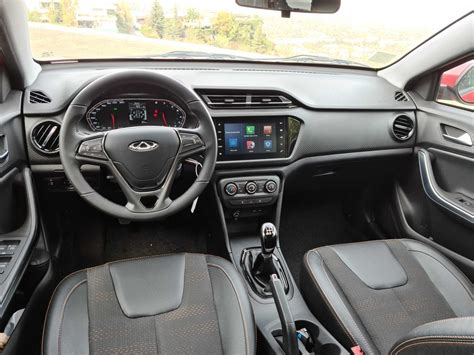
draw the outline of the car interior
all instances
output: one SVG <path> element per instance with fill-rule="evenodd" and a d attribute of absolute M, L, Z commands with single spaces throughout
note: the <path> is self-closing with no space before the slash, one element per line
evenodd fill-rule
<path fill-rule="evenodd" d="M 11 354 L 474 354 L 474 15 L 472 7 L 387 64 L 376 68 L 343 60 L 332 61 L 310 56 L 284 60 L 248 59 L 240 52 L 220 52 L 209 58 L 185 52 L 147 58 L 126 48 L 129 57 L 37 59 L 35 50 L 32 32 L 59 27 L 51 23 L 30 24 L 34 15 L 23 0 L 0 0 L 0 332 L 0 352 Z M 276 21 L 318 21 L 318 16 L 330 20 L 350 0 L 284 1 L 225 0 L 240 12 L 274 17 Z M 93 41 L 92 29 L 65 29 L 61 31 Z M 172 43 L 165 37 L 142 38 L 143 43 Z M 57 38 L 58 46 L 79 48 L 80 43 Z M 114 2 L 119 29 L 120 3 Z M 46 1 L 51 7 L 68 1 Z M 204 14 L 192 23 L 206 22 Z M 124 34 L 113 37 L 128 38 L 136 35 Z M 48 55 L 45 43 L 40 50 Z"/>

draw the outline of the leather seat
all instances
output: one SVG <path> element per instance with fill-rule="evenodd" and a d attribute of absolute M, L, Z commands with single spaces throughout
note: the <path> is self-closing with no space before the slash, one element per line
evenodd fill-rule
<path fill-rule="evenodd" d="M 474 354 L 474 307 L 473 284 L 445 257 L 427 245 L 413 240 L 385 240 L 328 246 L 312 250 L 305 254 L 302 270 L 301 287 L 303 295 L 314 314 L 336 337 L 348 349 L 359 346 L 365 354 Z"/>
<path fill-rule="evenodd" d="M 170 353 L 218 354 L 222 353 L 255 354 L 255 327 L 251 305 L 242 279 L 231 263 L 219 257 L 195 254 L 178 254 L 136 259 L 115 262 L 71 274 L 59 284 L 50 303 L 43 336 L 43 354 L 147 354 Z"/>

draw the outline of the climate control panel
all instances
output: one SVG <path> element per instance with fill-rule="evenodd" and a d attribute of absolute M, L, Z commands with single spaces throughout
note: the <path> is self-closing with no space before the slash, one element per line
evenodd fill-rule
<path fill-rule="evenodd" d="M 278 198 L 280 187 L 280 177 L 276 176 L 254 176 L 248 177 L 226 178 L 219 181 L 219 188 L 220 194 L 225 205 L 230 208 L 238 208 L 259 206 L 266 205 L 270 205 L 276 202 Z"/>

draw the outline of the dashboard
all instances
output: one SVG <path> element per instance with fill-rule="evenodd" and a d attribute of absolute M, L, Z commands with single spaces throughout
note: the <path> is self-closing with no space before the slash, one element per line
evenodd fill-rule
<path fill-rule="evenodd" d="M 389 153 L 392 149 L 404 154 L 413 148 L 415 135 L 406 140 L 395 140 L 392 130 L 396 117 L 407 116 L 415 122 L 414 105 L 410 99 L 399 101 L 394 98 L 398 89 L 370 70 L 269 64 L 219 63 L 193 63 L 192 67 L 179 62 L 151 63 L 99 63 L 59 64 L 45 65 L 36 82 L 27 90 L 23 108 L 30 162 L 34 166 L 53 167 L 61 162 L 55 149 L 51 153 L 38 150 L 33 138 L 44 127 L 49 130 L 55 122 L 60 129 L 62 118 L 73 97 L 84 87 L 94 80 L 113 71 L 130 68 L 158 71 L 179 81 L 190 88 L 202 99 L 213 119 L 218 141 L 217 167 L 221 169 L 247 167 L 288 166 L 308 158 L 319 159 L 323 156 L 339 156 L 350 153 L 354 156 L 376 151 Z M 156 125 L 174 128 L 197 128 L 200 119 L 190 112 L 184 100 L 163 88 L 133 85 L 114 87 L 103 93 L 88 107 L 81 126 L 84 131 L 97 132 L 118 129 L 123 127 Z M 30 103 L 30 92 L 40 91 L 52 100 L 47 103 Z"/>

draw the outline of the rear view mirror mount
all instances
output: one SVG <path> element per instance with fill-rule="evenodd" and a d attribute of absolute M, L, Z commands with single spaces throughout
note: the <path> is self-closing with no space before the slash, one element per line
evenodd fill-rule
<path fill-rule="evenodd" d="M 339 0 L 236 0 L 236 3 L 240 6 L 262 9 L 280 11 L 283 17 L 289 18 L 291 13 L 292 12 L 315 13 L 324 13 L 328 14 L 337 12 L 339 10 L 341 1 Z"/>

